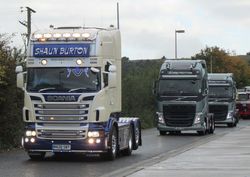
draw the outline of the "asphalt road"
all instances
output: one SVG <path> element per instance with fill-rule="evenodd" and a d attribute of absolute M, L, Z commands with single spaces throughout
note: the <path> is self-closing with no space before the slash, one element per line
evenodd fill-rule
<path fill-rule="evenodd" d="M 23 150 L 17 150 L 9 152 L 0 153 L 0 176 L 3 177 L 76 177 L 109 176 L 117 176 L 129 174 L 132 171 L 139 166 L 143 166 L 143 164 L 154 164 L 162 158 L 180 153 L 195 146 L 208 142 L 226 134 L 231 131 L 236 131 L 240 128 L 250 124 L 250 120 L 242 120 L 235 129 L 221 126 L 216 128 L 214 135 L 199 136 L 195 133 L 189 133 L 185 132 L 180 135 L 173 135 L 159 136 L 158 132 L 155 128 L 142 131 L 143 139 L 143 146 L 133 152 L 131 156 L 120 156 L 114 161 L 106 161 L 97 157 L 86 157 L 80 154 L 63 157 L 57 157 L 49 153 L 43 161 L 31 161 L 27 155 Z"/>

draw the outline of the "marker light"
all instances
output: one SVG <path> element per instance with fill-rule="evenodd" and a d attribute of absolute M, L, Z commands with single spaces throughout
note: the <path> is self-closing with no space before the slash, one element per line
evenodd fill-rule
<path fill-rule="evenodd" d="M 53 35 L 49 33 L 45 33 L 47 34 L 44 34 L 44 38 L 51 38 L 52 36 Z"/>
<path fill-rule="evenodd" d="M 83 32 L 82 37 L 87 38 L 91 37 L 90 36 L 90 33 L 84 33 Z"/>
<path fill-rule="evenodd" d="M 47 64 L 47 60 L 45 59 L 44 58 L 41 62 L 42 65 L 46 65 Z"/>
<path fill-rule="evenodd" d="M 80 37 L 80 33 L 73 33 L 72 36 L 77 38 Z"/>
<path fill-rule="evenodd" d="M 44 38 L 39 38 L 39 41 L 44 42 L 47 40 Z"/>
<path fill-rule="evenodd" d="M 64 33 L 63 36 L 64 37 L 68 38 L 69 37 L 72 35 L 69 33 Z"/>
<path fill-rule="evenodd" d="M 57 33 L 53 34 L 53 37 L 58 38 L 62 36 L 60 33 Z"/>
<path fill-rule="evenodd" d="M 34 34 L 34 38 L 37 39 L 42 38 L 44 36 L 41 34 Z"/>
<path fill-rule="evenodd" d="M 76 62 L 76 64 L 81 65 L 82 64 L 82 60 L 81 59 L 77 59 Z"/>

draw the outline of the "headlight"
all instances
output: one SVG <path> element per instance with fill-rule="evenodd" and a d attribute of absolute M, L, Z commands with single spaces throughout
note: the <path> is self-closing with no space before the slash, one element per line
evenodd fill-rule
<path fill-rule="evenodd" d="M 232 111 L 228 112 L 227 117 L 227 119 L 232 119 L 234 117 L 234 113 L 235 112 Z"/>
<path fill-rule="evenodd" d="M 104 136 L 104 132 L 102 131 L 89 131 L 88 133 L 88 137 L 91 138 L 103 137 Z"/>
<path fill-rule="evenodd" d="M 34 136 L 36 136 L 36 131 L 27 130 L 25 134 L 26 134 L 27 137 Z"/>
<path fill-rule="evenodd" d="M 158 122 L 164 124 L 165 124 L 163 113 L 158 112 L 156 113 L 158 117 Z"/>
<path fill-rule="evenodd" d="M 194 124 L 199 124 L 201 121 L 203 113 L 199 112 L 201 113 L 196 113 L 195 118 Z"/>

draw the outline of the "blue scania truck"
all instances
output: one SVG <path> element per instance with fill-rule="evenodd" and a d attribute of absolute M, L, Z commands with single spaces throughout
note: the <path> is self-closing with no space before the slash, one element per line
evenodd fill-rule
<path fill-rule="evenodd" d="M 141 136 L 141 123 L 139 118 L 133 117 L 120 117 L 121 107 L 121 42 L 119 30 L 111 27 L 106 29 L 100 28 L 66 27 L 60 27 L 33 33 L 29 42 L 26 63 L 26 71 L 20 66 L 16 66 L 17 78 L 17 86 L 24 90 L 24 96 L 23 119 L 25 123 L 25 130 L 22 140 L 22 144 L 31 159 L 44 159 L 46 152 L 63 153 L 70 153 L 101 154 L 111 160 L 116 158 L 118 152 L 122 152 L 126 155 L 130 155 L 132 151 L 137 149 L 142 143 Z"/>

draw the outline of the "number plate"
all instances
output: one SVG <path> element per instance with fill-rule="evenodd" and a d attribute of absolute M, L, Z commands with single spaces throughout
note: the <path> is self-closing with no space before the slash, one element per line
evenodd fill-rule
<path fill-rule="evenodd" d="M 63 144 L 53 144 L 52 147 L 53 152 L 54 151 L 58 151 L 63 152 L 70 151 L 71 149 L 71 145 Z"/>

